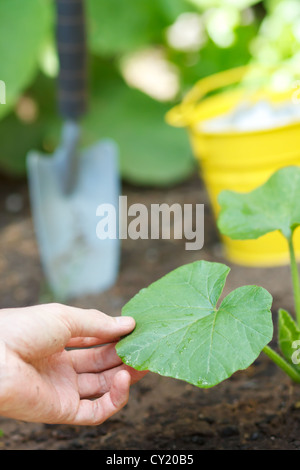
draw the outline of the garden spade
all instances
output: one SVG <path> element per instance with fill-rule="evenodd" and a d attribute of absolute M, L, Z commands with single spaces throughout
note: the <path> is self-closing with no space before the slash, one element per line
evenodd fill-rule
<path fill-rule="evenodd" d="M 57 0 L 57 37 L 60 68 L 58 83 L 59 93 L 59 108 L 64 121 L 60 146 L 52 156 L 41 155 L 35 151 L 30 152 L 27 159 L 29 187 L 34 224 L 40 252 L 41 260 L 50 289 L 59 301 L 88 294 L 98 293 L 107 289 L 114 284 L 118 273 L 119 263 L 119 243 L 117 238 L 98 239 L 96 233 L 97 220 L 96 213 L 99 205 L 107 204 L 114 207 L 117 214 L 120 188 L 118 161 L 118 153 L 115 143 L 109 140 L 99 141 L 89 148 L 83 150 L 79 149 L 80 133 L 80 118 L 86 113 L 87 95 L 87 68 L 84 9 L 83 0 Z"/>

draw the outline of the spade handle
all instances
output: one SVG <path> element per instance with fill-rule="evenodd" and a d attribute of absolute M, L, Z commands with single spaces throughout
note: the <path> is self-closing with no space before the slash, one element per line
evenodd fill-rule
<path fill-rule="evenodd" d="M 65 119 L 72 120 L 77 120 L 85 114 L 87 106 L 87 59 L 86 34 L 84 4 L 84 0 L 56 0 L 57 14 L 57 44 L 60 67 L 58 81 L 58 101 L 60 113 Z"/>

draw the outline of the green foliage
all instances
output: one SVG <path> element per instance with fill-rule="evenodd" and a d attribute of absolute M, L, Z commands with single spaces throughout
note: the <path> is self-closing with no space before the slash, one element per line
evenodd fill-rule
<path fill-rule="evenodd" d="M 265 184 L 251 192 L 244 194 L 231 191 L 224 191 L 220 194 L 219 199 L 221 210 L 218 221 L 218 227 L 223 234 L 233 239 L 255 239 L 267 233 L 277 230 L 281 231 L 284 236 L 289 239 L 292 233 L 300 223 L 300 167 L 286 167 L 276 172 Z"/>
<path fill-rule="evenodd" d="M 25 157 L 28 152 L 33 149 L 40 149 L 43 151 L 54 151 L 55 148 L 59 141 L 60 129 L 60 122 L 57 115 L 57 109 L 55 89 L 53 81 L 41 74 L 39 74 L 31 87 L 27 89 L 26 95 L 37 107 L 37 119 L 27 122 L 20 119 L 15 113 L 11 113 L 4 117 L 0 123 L 0 167 L 4 173 L 19 176 L 23 176 L 26 170 L 25 163 Z M 12 138 L 12 136 L 17 136 L 17 138 Z"/>
<path fill-rule="evenodd" d="M 0 117 L 8 113 L 18 97 L 23 91 L 33 80 L 38 69 L 39 60 L 42 48 L 49 34 L 52 21 L 52 12 L 50 0 L 28 0 L 24 1 L 16 0 L 2 0 L 0 3 L 0 19 L 1 23 L 0 32 L 0 79 L 6 83 L 6 105 L 0 106 Z"/>
<path fill-rule="evenodd" d="M 122 176 L 127 180 L 137 184 L 152 185 L 173 184 L 185 179 L 194 169 L 186 138 L 181 130 L 170 129 L 164 122 L 165 114 L 197 80 L 212 73 L 247 63 L 253 58 L 264 61 L 270 52 L 273 58 L 276 51 L 278 61 L 293 58 L 295 65 L 298 40 L 296 24 L 299 16 L 298 8 L 294 8 L 295 14 L 290 16 L 291 6 L 295 0 L 267 0 L 260 2 L 253 0 L 150 0 L 86 0 L 89 53 L 91 61 L 103 64 L 102 77 L 97 74 L 91 76 L 91 83 L 99 82 L 91 92 L 91 114 L 84 120 L 84 136 L 96 139 L 105 135 L 115 138 L 120 147 Z M 7 105 L 0 105 L 0 171 L 19 176 L 25 173 L 25 157 L 30 148 L 51 152 L 58 142 L 61 123 L 56 108 L 49 100 L 55 100 L 55 69 L 56 53 L 49 57 L 49 48 L 55 35 L 54 0 L 1 0 L 0 5 L 0 79 L 6 82 Z M 120 64 L 126 58 L 137 51 L 157 47 L 164 55 L 170 65 L 176 67 L 179 83 L 178 94 L 164 103 L 151 99 L 146 92 L 138 92 L 125 83 Z M 202 29 L 202 41 L 190 49 L 181 49 L 174 46 L 168 35 L 168 28 L 175 24 L 182 13 L 193 13 L 198 20 Z M 15 107 L 23 93 L 32 98 L 38 110 L 37 117 L 30 121 L 23 118 Z M 114 72 L 114 76 L 106 73 L 105 63 L 109 63 Z M 288 24 L 276 30 L 277 21 Z M 263 10 L 258 2 L 267 9 L 267 16 L 260 14 Z M 50 74 L 41 81 L 41 75 L 46 71 Z"/>
<path fill-rule="evenodd" d="M 230 191 L 223 191 L 219 198 L 221 209 L 218 225 L 222 233 L 234 239 L 255 239 L 267 233 L 279 230 L 286 239 L 290 251 L 291 269 L 295 302 L 296 322 L 286 310 L 279 310 L 278 327 L 278 343 L 282 356 L 268 346 L 273 334 L 273 328 L 271 312 L 272 297 L 265 289 L 255 286 L 246 286 L 238 288 L 225 297 L 217 307 L 230 269 L 225 265 L 201 261 L 180 267 L 140 292 L 124 306 L 122 314 L 133 317 L 136 322 L 136 329 L 116 345 L 117 353 L 127 365 L 139 370 L 147 370 L 186 381 L 202 388 L 211 387 L 226 379 L 238 370 L 247 368 L 262 351 L 272 360 L 296 383 L 300 383 L 299 349 L 295 350 L 300 344 L 300 292 L 299 275 L 293 245 L 293 232 L 300 224 L 300 167 L 293 166 L 281 169 L 274 173 L 265 184 L 247 194 Z"/>
<path fill-rule="evenodd" d="M 123 309 L 122 314 L 134 317 L 136 321 L 136 327 L 133 333 L 117 343 L 117 352 L 125 363 L 139 370 L 147 370 L 186 381 L 202 388 L 211 387 L 226 379 L 238 370 L 247 368 L 258 356 L 267 343 L 272 339 L 273 329 L 271 314 L 272 297 L 265 289 L 255 286 L 244 286 L 232 292 L 216 307 L 224 287 L 229 268 L 223 264 L 200 261 L 177 269 L 138 293 Z"/>
<path fill-rule="evenodd" d="M 261 23 L 260 31 L 257 37 L 253 42 L 252 47 L 252 52 L 255 59 L 264 64 L 283 64 L 291 66 L 299 74 L 298 56 L 300 36 L 299 35 L 300 5 L 298 0 L 266 0 L 264 3 L 267 13 Z"/>
<path fill-rule="evenodd" d="M 194 162 L 185 130 L 178 131 L 165 123 L 164 116 L 168 109 L 168 105 L 158 102 L 139 91 L 128 87 L 117 77 L 109 83 L 98 81 L 93 91 L 90 110 L 83 123 L 83 128 L 85 135 L 86 143 L 91 143 L 100 138 L 108 137 L 113 139 L 117 142 L 120 149 L 121 161 L 121 171 L 124 178 L 132 183 L 138 184 L 163 186 L 173 184 L 187 178 L 194 170 Z"/>
<path fill-rule="evenodd" d="M 189 89 L 200 79 L 215 73 L 225 70 L 245 65 L 251 60 L 251 55 L 248 46 L 250 41 L 255 35 L 257 31 L 256 24 L 251 24 L 249 25 L 237 27 L 235 31 L 236 35 L 236 38 L 230 46 L 225 48 L 216 47 L 216 45 L 212 39 L 208 38 L 206 43 L 194 57 L 194 63 L 188 66 L 185 65 L 187 59 L 185 54 L 178 54 L 174 55 L 174 62 L 180 67 L 182 82 L 184 84 L 184 88 Z M 195 56 L 198 58 L 195 61 Z"/>
<path fill-rule="evenodd" d="M 293 243 L 293 233 L 300 224 L 300 167 L 292 166 L 278 170 L 261 186 L 246 194 L 229 191 L 224 191 L 218 196 L 221 209 L 219 216 L 218 226 L 222 234 L 234 239 L 256 239 L 261 236 L 274 231 L 279 230 L 287 242 L 290 254 L 290 262 L 295 305 L 296 321 L 284 310 L 279 310 L 278 333 L 279 347 L 285 359 L 282 358 L 269 348 L 265 350 L 268 356 L 292 378 L 295 382 L 300 382 L 300 369 L 298 365 L 293 363 L 292 358 L 294 352 L 293 343 L 300 340 L 300 292 L 299 275 Z"/>
<path fill-rule="evenodd" d="M 233 239 L 255 239 L 265 234 L 279 230 L 286 239 L 290 252 L 291 270 L 294 293 L 296 322 L 286 310 L 279 310 L 278 329 L 278 343 L 282 357 L 267 345 L 272 338 L 273 330 L 271 312 L 272 296 L 262 288 L 255 286 L 244 286 L 232 292 L 216 307 L 224 287 L 229 268 L 221 264 L 200 261 L 177 269 L 140 292 L 124 306 L 122 314 L 136 318 L 136 330 L 118 343 L 117 352 L 124 362 L 130 366 L 139 370 L 150 370 L 157 373 L 183 380 L 203 388 L 211 387 L 231 376 L 235 371 L 247 368 L 262 351 L 272 360 L 296 383 L 300 383 L 300 372 L 299 351 L 294 349 L 300 345 L 300 291 L 299 276 L 293 244 L 293 232 L 300 224 L 300 167 L 293 166 L 279 169 L 261 186 L 248 193 L 239 193 L 231 191 L 223 191 L 218 198 L 221 208 L 218 223 L 221 233 Z"/>
<path fill-rule="evenodd" d="M 143 93 L 127 86 L 117 72 L 115 67 L 105 61 L 94 59 L 91 65 L 91 87 L 89 108 L 87 116 L 82 120 L 82 146 L 88 146 L 103 138 L 112 138 L 117 142 L 120 150 L 120 156 L 121 172 L 124 179 L 138 185 L 144 185 L 166 186 L 186 178 L 194 171 L 195 164 L 186 134 L 183 130 L 179 132 L 165 123 L 164 116 L 168 109 L 168 105 L 157 101 Z M 59 144 L 60 138 L 61 120 L 57 113 L 56 93 L 53 81 L 40 74 L 31 88 L 27 90 L 27 96 L 39 105 L 39 118 L 31 123 L 22 122 L 15 114 L 11 114 L 2 120 L 0 127 L 0 139 L 1 145 L 0 164 L 6 172 L 21 175 L 25 173 L 25 160 L 24 156 L 31 148 L 39 148 L 44 152 L 54 152 Z M 16 131 L 20 139 L 15 140 L 10 137 Z"/>
<path fill-rule="evenodd" d="M 92 51 L 96 53 L 107 55 L 121 54 L 147 45 L 153 43 L 161 43 L 163 40 L 164 29 L 172 23 L 180 13 L 184 11 L 185 2 L 181 0 L 138 0 L 88 0 L 87 5 L 87 9 L 89 21 L 89 38 Z"/>

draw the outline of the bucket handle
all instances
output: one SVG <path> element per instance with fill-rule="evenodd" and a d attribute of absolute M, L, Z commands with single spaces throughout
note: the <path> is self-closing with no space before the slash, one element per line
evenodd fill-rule
<path fill-rule="evenodd" d="M 181 103 L 170 110 L 166 115 L 166 122 L 175 127 L 184 127 L 189 123 L 190 117 L 199 101 L 205 97 L 208 93 L 230 85 L 236 84 L 241 81 L 248 71 L 258 70 L 264 74 L 267 72 L 270 73 L 271 69 L 259 66 L 255 67 L 252 65 L 247 65 L 227 70 L 211 75 L 200 80 L 196 84 L 187 94 Z"/>

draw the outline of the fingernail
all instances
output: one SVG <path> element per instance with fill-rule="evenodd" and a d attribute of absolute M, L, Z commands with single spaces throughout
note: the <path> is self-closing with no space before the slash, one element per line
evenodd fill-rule
<path fill-rule="evenodd" d="M 135 324 L 135 322 L 133 318 L 128 316 L 119 316 L 121 317 L 116 317 L 117 322 L 122 326 L 124 326 L 133 327 Z"/>

